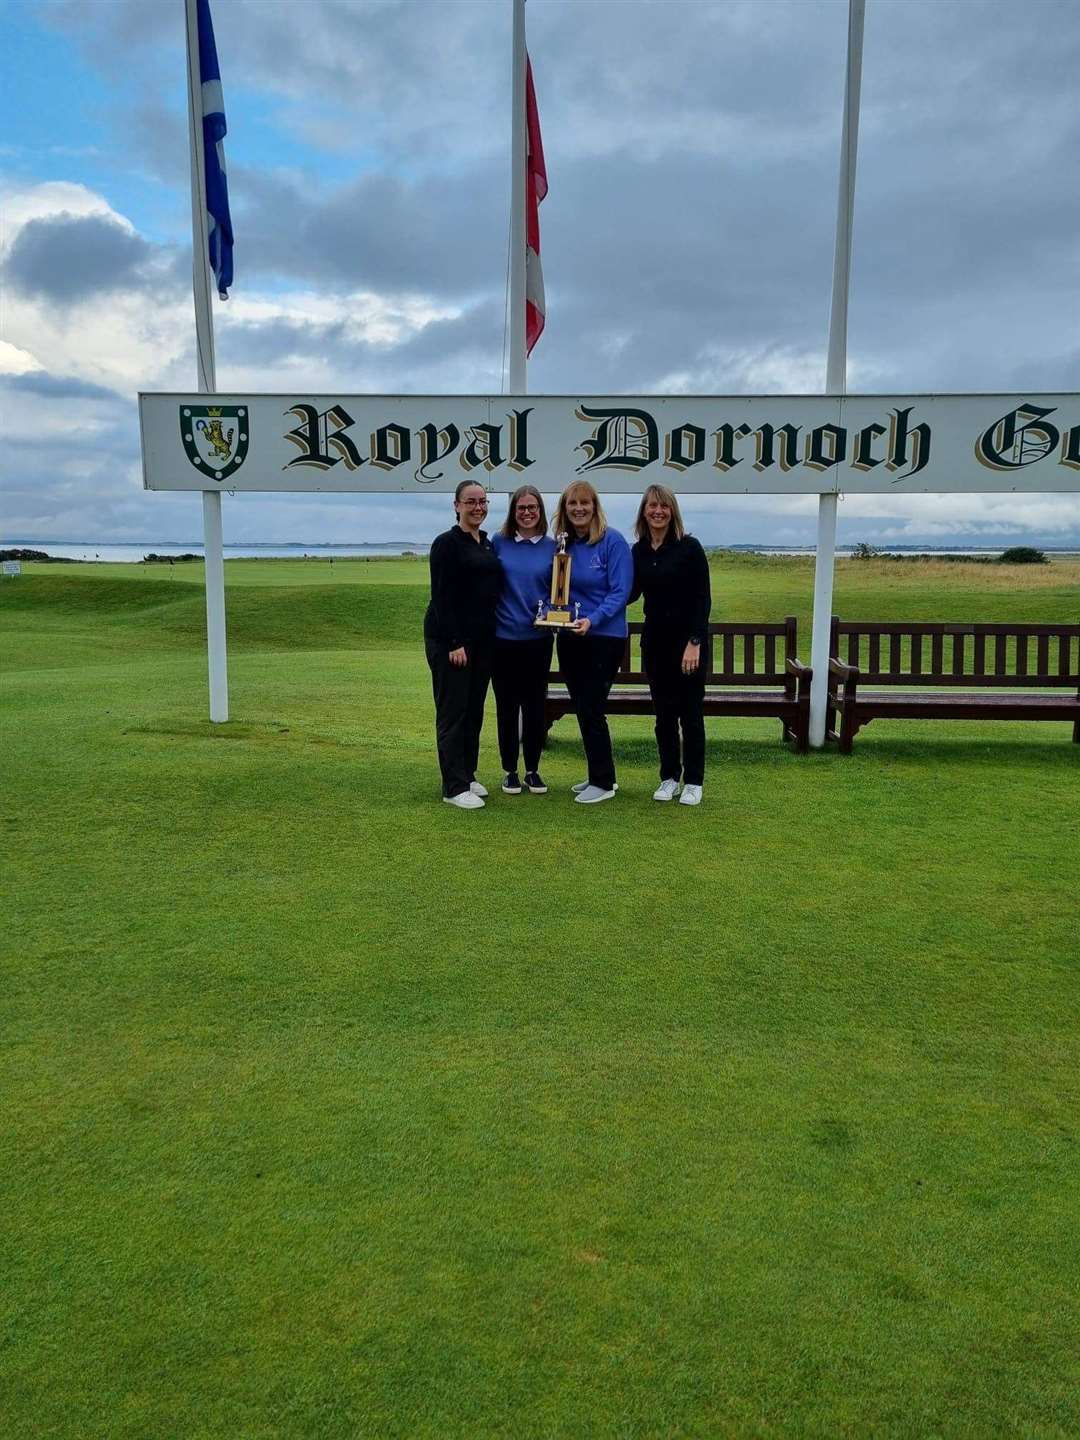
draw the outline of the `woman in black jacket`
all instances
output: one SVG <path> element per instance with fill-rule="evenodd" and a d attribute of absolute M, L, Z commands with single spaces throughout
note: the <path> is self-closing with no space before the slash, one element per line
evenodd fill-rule
<path fill-rule="evenodd" d="M 487 494 L 482 484 L 466 480 L 458 484 L 453 501 L 458 523 L 434 540 L 429 555 L 432 592 L 424 623 L 425 652 L 431 671 L 436 714 L 437 743 L 444 801 L 463 809 L 483 808 L 486 788 L 476 780 L 480 736 L 494 648 L 495 610 L 502 584 L 502 570 L 482 525 L 488 510 Z"/>
<path fill-rule="evenodd" d="M 652 797 L 658 801 L 672 801 L 682 784 L 680 803 L 694 806 L 701 802 L 704 777 L 705 735 L 703 712 L 705 676 L 708 659 L 708 625 L 711 607 L 711 588 L 707 558 L 698 540 L 686 534 L 676 495 L 666 487 L 653 485 L 644 492 L 635 524 L 633 599 L 644 596 L 643 666 L 647 674 L 656 718 L 655 730 L 660 762 L 660 784 Z"/>

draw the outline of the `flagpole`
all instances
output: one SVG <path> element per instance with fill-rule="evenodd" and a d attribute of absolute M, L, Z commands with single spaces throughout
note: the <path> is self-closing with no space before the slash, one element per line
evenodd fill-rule
<path fill-rule="evenodd" d="M 208 230 L 202 114 L 202 84 L 199 55 L 197 7 L 196 0 L 184 0 L 186 24 L 190 166 L 192 203 L 193 285 L 197 351 L 198 387 L 201 393 L 217 392 L 212 305 L 209 278 Z M 205 566 L 205 582 L 210 720 L 216 724 L 229 719 L 221 502 L 220 491 L 202 491 Z"/>
<path fill-rule="evenodd" d="M 527 157 L 525 80 L 526 72 L 525 0 L 513 0 L 512 56 L 512 125 L 510 247 L 510 323 L 509 390 L 512 395 L 527 394 L 526 319 L 526 179 Z"/>
<path fill-rule="evenodd" d="M 847 390 L 847 350 L 851 255 L 860 100 L 865 0 L 849 0 L 847 59 L 832 290 L 827 359 L 826 394 L 844 396 Z M 811 658 L 813 673 L 811 685 L 809 740 L 812 748 L 821 748 L 825 742 L 837 512 L 837 492 L 819 494 L 819 500 Z"/>

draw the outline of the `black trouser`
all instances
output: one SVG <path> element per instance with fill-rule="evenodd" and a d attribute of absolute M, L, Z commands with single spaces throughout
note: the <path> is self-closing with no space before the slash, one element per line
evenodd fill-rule
<path fill-rule="evenodd" d="M 551 662 L 553 637 L 549 634 L 521 641 L 496 639 L 493 655 L 492 681 L 496 702 L 498 739 L 502 769 L 508 773 L 516 772 L 518 767 L 519 743 L 526 774 L 538 770 L 545 737 L 545 701 Z"/>
<path fill-rule="evenodd" d="M 463 668 L 452 665 L 449 659 L 449 647 L 447 643 L 425 638 L 426 656 L 431 669 L 436 715 L 437 748 L 444 796 L 451 797 L 467 791 L 475 778 L 486 695 L 491 672 L 492 640 L 486 640 L 466 643 L 468 662 Z"/>
<path fill-rule="evenodd" d="M 705 678 L 708 662 L 707 647 L 703 645 L 698 670 L 688 675 L 682 673 L 682 659 L 687 641 L 685 635 L 645 632 L 642 646 L 643 664 L 648 677 L 655 714 L 655 733 L 659 755 L 661 780 L 670 779 L 696 785 L 704 784 L 705 734 L 703 712 Z"/>
<path fill-rule="evenodd" d="M 576 713 L 586 755 L 589 783 L 605 790 L 613 789 L 616 777 L 611 742 L 605 711 L 607 698 L 624 653 L 625 641 L 617 637 L 579 635 L 563 632 L 557 638 L 558 660 Z"/>

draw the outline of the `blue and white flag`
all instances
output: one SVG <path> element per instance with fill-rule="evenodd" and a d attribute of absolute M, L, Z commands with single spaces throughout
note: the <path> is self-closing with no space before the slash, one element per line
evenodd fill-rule
<path fill-rule="evenodd" d="M 230 214 L 223 142 L 227 129 L 217 52 L 208 0 L 197 0 L 198 47 L 201 84 L 202 118 L 208 234 L 209 261 L 215 277 L 220 298 L 227 299 L 229 287 L 233 284 L 233 232 Z"/>

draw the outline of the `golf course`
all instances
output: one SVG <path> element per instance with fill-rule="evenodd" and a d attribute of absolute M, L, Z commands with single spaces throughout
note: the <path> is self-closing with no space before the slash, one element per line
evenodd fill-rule
<path fill-rule="evenodd" d="M 202 564 L 32 564 L 0 584 L 3 876 L 0 1221 L 0 1438 L 532 1440 L 536 1437 L 1077 1437 L 1080 1426 L 1080 756 L 1068 724 L 874 721 L 847 756 L 785 748 L 776 720 L 710 720 L 703 804 L 656 805 L 656 749 L 649 717 L 612 718 L 620 792 L 609 805 L 575 806 L 568 790 L 585 772 L 574 718 L 557 722 L 543 763 L 549 794 L 502 796 L 490 698 L 479 772 L 492 796 L 473 814 L 440 803 L 431 685 L 420 636 L 429 580 L 426 560 L 230 560 L 226 566 L 231 721 L 208 722 Z M 835 613 L 853 620 L 1080 621 L 1080 559 L 1024 566 L 870 559 L 837 561 Z M 800 657 L 809 664 L 813 559 L 712 555 L 713 619 L 799 619 Z"/>

